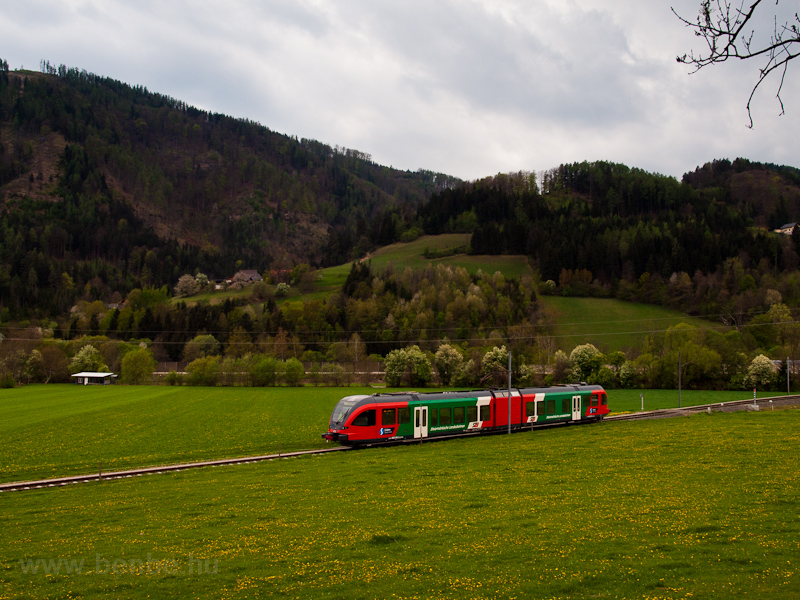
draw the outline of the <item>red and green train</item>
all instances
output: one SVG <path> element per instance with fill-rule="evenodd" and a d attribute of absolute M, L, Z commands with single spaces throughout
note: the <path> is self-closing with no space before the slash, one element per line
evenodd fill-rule
<path fill-rule="evenodd" d="M 609 412 L 606 392 L 601 386 L 580 384 L 538 388 L 511 388 L 509 401 L 509 390 L 486 389 L 482 390 L 424 393 L 408 392 L 348 396 L 338 402 L 331 416 L 328 431 L 321 436 L 325 439 L 348 445 L 428 438 L 467 433 L 478 433 L 509 430 L 509 416 L 512 430 L 557 423 L 599 421 Z"/>

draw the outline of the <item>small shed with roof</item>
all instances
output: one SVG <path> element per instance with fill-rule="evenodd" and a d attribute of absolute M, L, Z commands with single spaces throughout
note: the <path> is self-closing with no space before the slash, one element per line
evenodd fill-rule
<path fill-rule="evenodd" d="M 114 383 L 114 379 L 118 377 L 116 374 L 108 372 L 82 372 L 71 375 L 77 385 L 106 385 Z"/>

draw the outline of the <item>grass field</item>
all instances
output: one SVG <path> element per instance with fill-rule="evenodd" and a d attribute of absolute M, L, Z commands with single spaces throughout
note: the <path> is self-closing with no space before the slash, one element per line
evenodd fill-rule
<path fill-rule="evenodd" d="M 4 442 L 0 448 L 0 482 L 96 472 L 100 460 L 105 471 L 149 465 L 196 461 L 214 458 L 255 455 L 325 446 L 320 434 L 326 430 L 333 407 L 345 393 L 337 388 L 203 388 L 193 387 L 40 385 L 0 391 L 0 433 Z M 346 393 L 372 393 L 370 389 L 353 388 Z"/>
<path fill-rule="evenodd" d="M 4 442 L 0 447 L 0 482 L 27 480 L 97 472 L 101 460 L 104 471 L 241 456 L 324 447 L 326 443 L 319 436 L 325 431 L 334 405 L 345 395 L 376 392 L 371 388 L 210 388 L 188 387 L 39 385 L 0 391 L 0 434 Z M 612 412 L 635 412 L 641 409 L 640 392 L 645 394 L 645 410 L 678 407 L 677 390 L 609 390 L 609 404 Z M 753 392 L 723 392 L 683 391 L 681 405 L 686 406 L 751 398 Z"/>
<path fill-rule="evenodd" d="M 662 332 L 670 327 L 682 322 L 705 328 L 711 327 L 723 329 L 721 325 L 690 316 L 674 310 L 654 305 L 632 303 L 615 299 L 542 296 L 541 301 L 556 319 L 556 336 L 561 348 L 568 351 L 580 344 L 591 343 L 606 352 L 626 349 L 641 345 L 646 334 L 653 332 Z"/>
<path fill-rule="evenodd" d="M 795 458 L 800 439 L 800 411 L 702 415 L 646 422 L 607 423 L 534 432 L 200 470 L 0 495 L 0 598 L 152 598 L 487 599 L 503 598 L 794 599 L 800 596 L 800 477 Z"/>

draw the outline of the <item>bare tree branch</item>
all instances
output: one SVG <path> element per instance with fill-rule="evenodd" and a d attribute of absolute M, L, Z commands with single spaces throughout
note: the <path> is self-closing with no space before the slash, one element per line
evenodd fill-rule
<path fill-rule="evenodd" d="M 696 36 L 703 38 L 707 46 L 707 53 L 696 54 L 692 51 L 677 57 L 677 62 L 693 66 L 693 73 L 709 65 L 720 63 L 732 58 L 744 60 L 760 58 L 765 61 L 759 69 L 759 77 L 749 96 L 747 104 L 749 127 L 753 127 L 751 104 L 754 96 L 764 80 L 777 70 L 780 76 L 776 97 L 781 107 L 781 116 L 785 111 L 781 95 L 789 62 L 800 55 L 800 18 L 796 12 L 792 18 L 780 23 L 777 14 L 773 17 L 774 29 L 768 40 L 755 42 L 756 30 L 753 24 L 756 11 L 760 9 L 759 16 L 765 13 L 763 0 L 739 0 L 738 7 L 729 0 L 702 0 L 699 14 L 694 22 L 682 17 L 672 7 L 672 11 L 681 22 L 693 29 Z M 781 0 L 775 0 L 776 7 Z"/>

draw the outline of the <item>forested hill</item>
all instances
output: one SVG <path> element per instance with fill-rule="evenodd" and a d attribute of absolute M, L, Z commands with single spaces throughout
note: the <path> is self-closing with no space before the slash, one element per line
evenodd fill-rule
<path fill-rule="evenodd" d="M 425 171 L 406 172 L 377 165 L 368 154 L 277 133 L 257 123 L 202 111 L 176 99 L 72 68 L 42 65 L 42 72 L 9 71 L 6 61 L 0 61 L 0 304 L 44 304 L 53 309 L 64 309 L 56 300 L 59 290 L 65 302 L 75 294 L 59 288 L 64 273 L 80 288 L 95 278 L 108 290 L 126 291 L 137 286 L 174 284 L 180 274 L 199 268 L 212 276 L 230 276 L 239 264 L 260 271 L 300 262 L 336 264 L 377 246 L 394 241 L 412 224 L 418 204 L 435 192 L 458 182 L 453 177 Z"/>
<path fill-rule="evenodd" d="M 721 270 L 726 260 L 737 259 L 746 269 L 759 267 L 786 272 L 798 267 L 798 248 L 791 236 L 779 236 L 767 230 L 800 218 L 800 170 L 761 164 L 739 159 L 732 163 L 726 160 L 710 162 L 678 180 L 618 164 L 602 162 L 567 164 L 547 172 L 536 179 L 525 173 L 501 175 L 435 194 L 419 214 L 427 234 L 472 230 L 471 251 L 477 254 L 520 253 L 529 255 L 544 278 L 558 283 L 580 270 L 583 290 L 591 284 L 614 291 L 620 281 L 635 282 L 647 273 L 665 280 L 680 272 L 692 277 L 699 271 L 708 275 Z"/>

